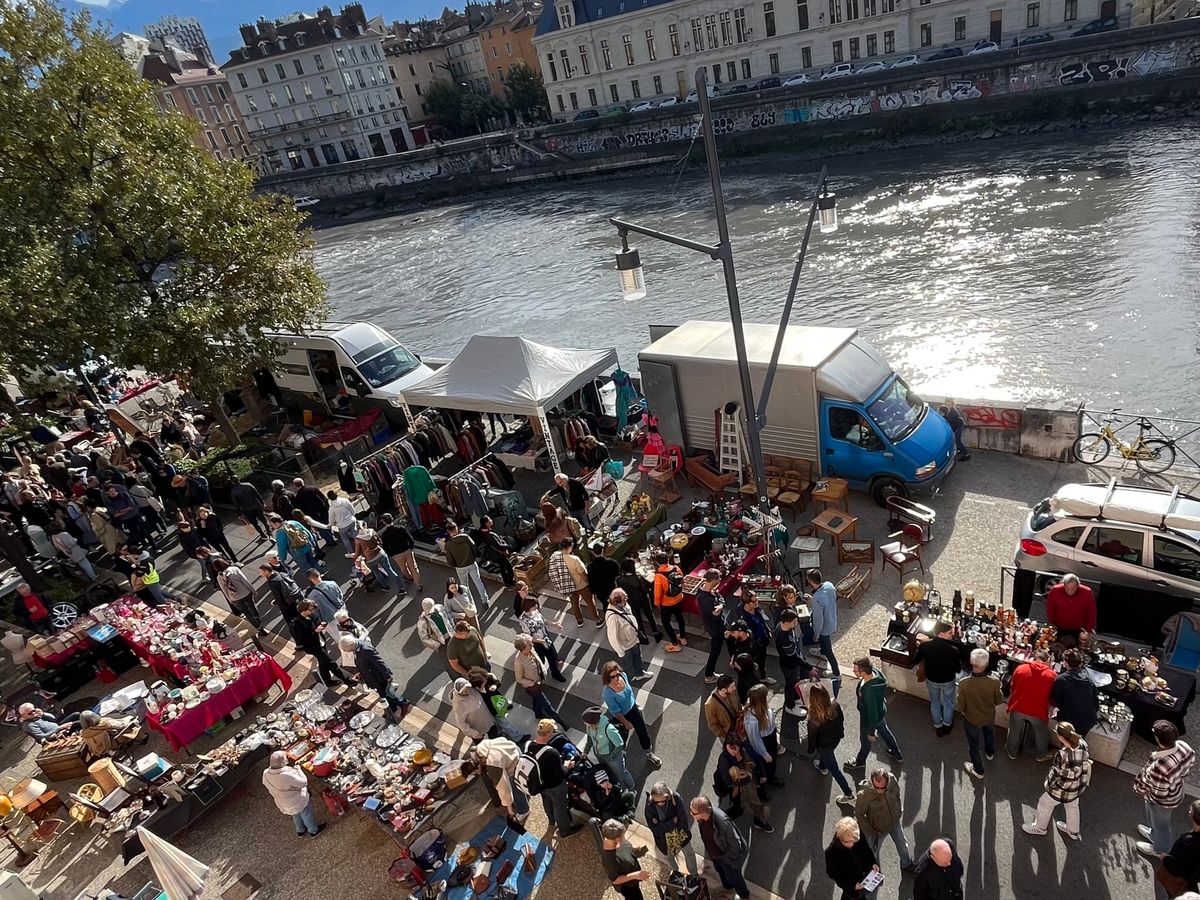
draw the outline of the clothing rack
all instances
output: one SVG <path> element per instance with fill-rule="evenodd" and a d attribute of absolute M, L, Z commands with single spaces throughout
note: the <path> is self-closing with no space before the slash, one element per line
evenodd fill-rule
<path fill-rule="evenodd" d="M 488 453 L 448 478 L 441 485 L 446 504 L 450 511 L 459 518 L 478 517 L 486 514 L 505 519 L 515 526 L 516 522 L 526 511 L 525 499 L 515 488 L 515 480 L 509 467 L 492 452 Z"/>

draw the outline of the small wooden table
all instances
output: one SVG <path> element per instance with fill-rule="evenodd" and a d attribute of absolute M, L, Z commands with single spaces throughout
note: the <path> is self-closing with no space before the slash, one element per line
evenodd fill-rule
<path fill-rule="evenodd" d="M 811 496 L 813 501 L 822 503 L 826 510 L 831 506 L 841 509 L 847 513 L 849 512 L 848 500 L 849 482 L 839 478 L 823 478 L 818 483 L 823 482 L 826 486 L 824 490 L 813 489 Z"/>
<path fill-rule="evenodd" d="M 835 509 L 826 509 L 811 522 L 816 533 L 827 533 L 836 545 L 840 545 L 841 539 L 849 537 L 856 537 L 856 532 L 858 519 L 846 512 Z"/>

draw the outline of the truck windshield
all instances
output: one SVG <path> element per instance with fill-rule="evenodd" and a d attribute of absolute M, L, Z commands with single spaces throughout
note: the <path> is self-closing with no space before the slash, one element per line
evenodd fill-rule
<path fill-rule="evenodd" d="M 871 416 L 887 437 L 892 442 L 901 440 L 914 430 L 923 417 L 925 405 L 921 398 L 912 392 L 900 377 L 896 377 L 889 388 L 868 409 Z"/>
<path fill-rule="evenodd" d="M 402 346 L 397 345 L 383 353 L 358 365 L 358 370 L 372 387 L 379 388 L 415 370 L 419 364 L 418 360 Z"/>

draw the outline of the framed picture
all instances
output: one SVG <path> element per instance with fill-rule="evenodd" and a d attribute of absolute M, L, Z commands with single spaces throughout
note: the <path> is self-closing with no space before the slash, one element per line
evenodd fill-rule
<path fill-rule="evenodd" d="M 873 565 L 875 558 L 875 546 L 873 541 L 852 539 L 840 541 L 838 545 L 838 556 L 839 564 L 860 564 Z"/>

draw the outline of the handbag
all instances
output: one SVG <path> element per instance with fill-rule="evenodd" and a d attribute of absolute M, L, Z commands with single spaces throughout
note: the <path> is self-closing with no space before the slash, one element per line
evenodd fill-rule
<path fill-rule="evenodd" d="M 1174 898 L 1184 893 L 1189 890 L 1188 882 L 1184 879 L 1172 874 L 1161 864 L 1156 871 L 1155 880 L 1162 885 L 1170 898 Z"/>

